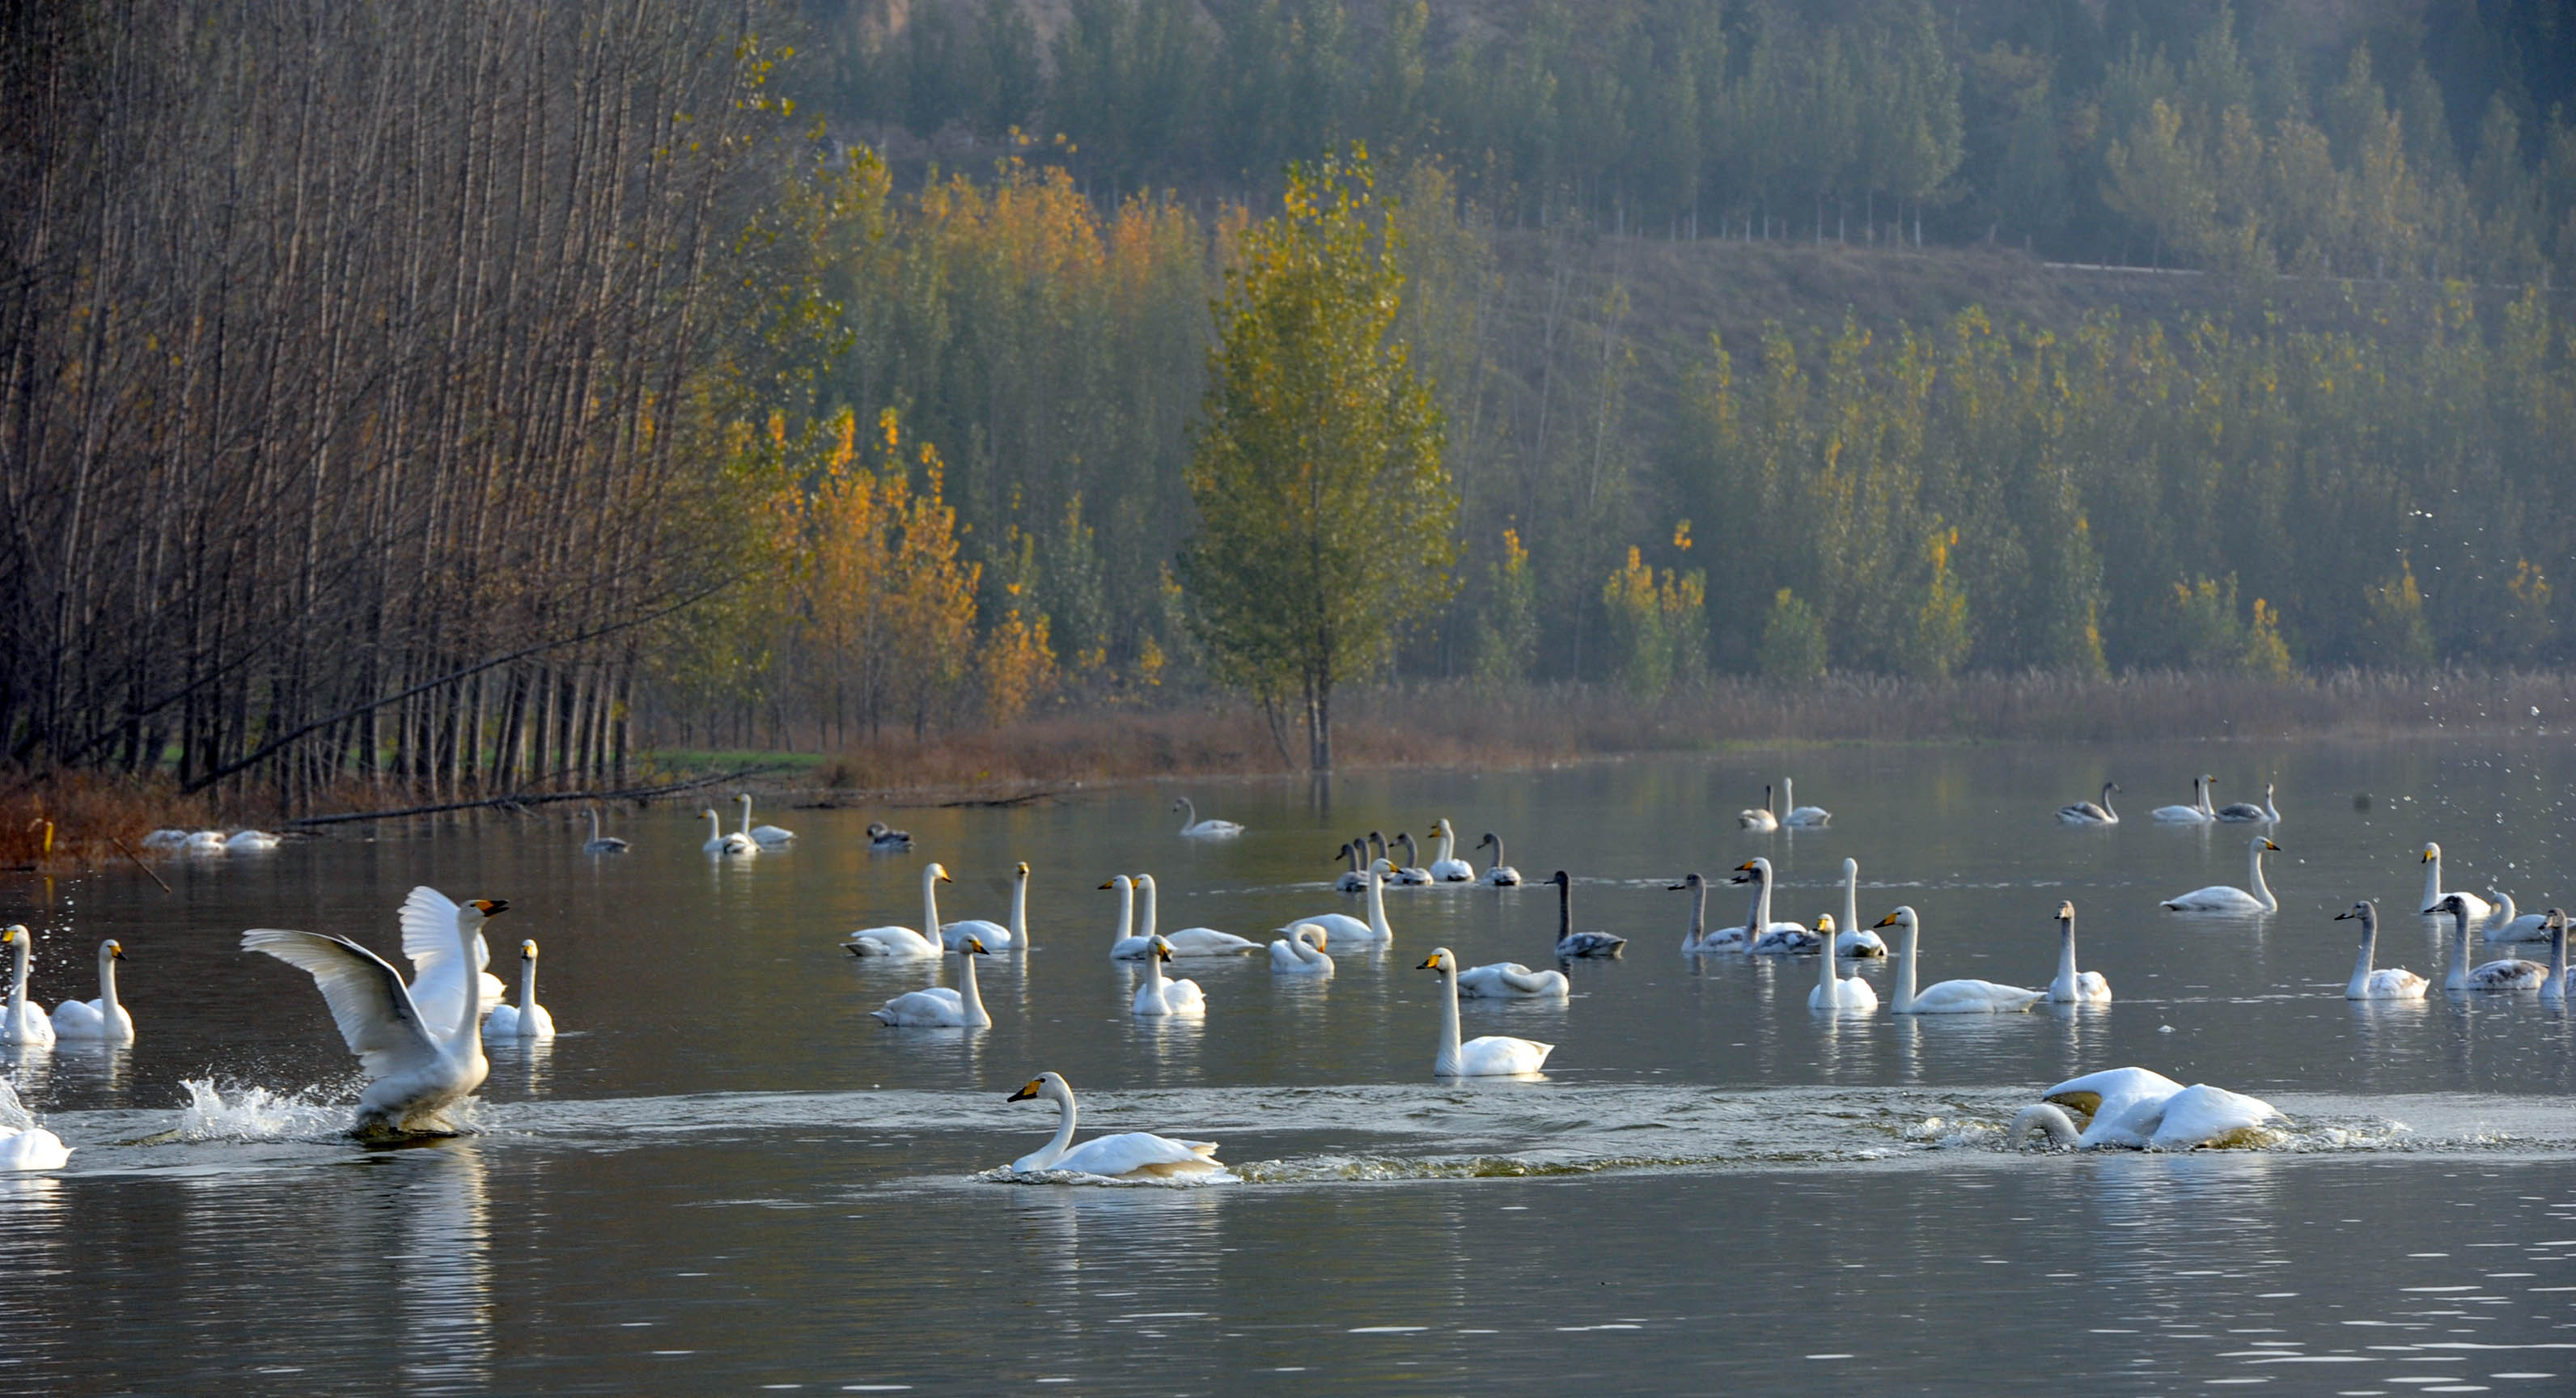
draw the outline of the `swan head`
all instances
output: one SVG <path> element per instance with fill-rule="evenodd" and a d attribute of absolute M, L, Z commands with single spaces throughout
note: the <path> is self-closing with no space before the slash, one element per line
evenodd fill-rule
<path fill-rule="evenodd" d="M 1017 862 L 1015 869 L 1015 879 L 1025 880 L 1030 876 L 1031 868 L 1028 862 L 1023 860 Z"/>
<path fill-rule="evenodd" d="M 1706 882 L 1704 876 L 1697 872 L 1691 872 L 1683 877 L 1682 881 L 1668 886 L 1668 891 L 1682 891 L 1704 887 Z"/>
<path fill-rule="evenodd" d="M 1290 940 L 1306 942 L 1320 952 L 1328 949 L 1328 930 L 1322 926 L 1314 923 L 1299 923 L 1291 929 Z"/>
<path fill-rule="evenodd" d="M 989 951 L 977 937 L 969 936 L 959 950 L 959 955 L 990 955 Z M 533 942 L 529 946 L 533 949 Z"/>
<path fill-rule="evenodd" d="M 1831 938 L 1836 935 L 1837 929 L 1834 917 L 1830 914 L 1819 914 L 1815 930 L 1820 936 Z"/>
<path fill-rule="evenodd" d="M 1740 865 L 1730 879 L 1731 883 L 1745 883 L 1768 877 L 1770 870 L 1767 859 L 1756 857 Z"/>
<path fill-rule="evenodd" d="M 459 918 L 461 922 L 469 918 L 478 921 L 502 914 L 509 910 L 510 905 L 506 899 L 473 899 L 459 906 Z"/>
<path fill-rule="evenodd" d="M 1543 882 L 1563 888 L 1570 889 L 1570 876 L 1568 872 L 1563 870 L 1558 870 L 1548 879 Z"/>
<path fill-rule="evenodd" d="M 25 924 L 13 924 L 0 931 L 0 947 L 23 944 L 32 945 L 32 934 Z"/>
<path fill-rule="evenodd" d="M 537 942 L 532 939 L 527 939 L 522 942 L 520 950 L 521 960 L 534 963 L 539 957 L 539 950 Z"/>
<path fill-rule="evenodd" d="M 934 862 L 925 867 L 923 875 L 926 884 L 933 883 L 954 882 L 942 864 Z"/>
<path fill-rule="evenodd" d="M 1909 905 L 1900 905 L 1881 919 L 1874 927 L 1881 928 L 1893 926 L 1912 927 L 1917 923 L 1917 912 Z M 2071 917 L 2071 904 L 2061 906 L 2061 914 L 2066 917 Z"/>
<path fill-rule="evenodd" d="M 2055 915 L 2055 920 L 2062 924 L 2071 924 L 2075 917 L 2075 912 L 2071 900 L 2062 900 L 2060 906 Z"/>
<path fill-rule="evenodd" d="M 1498 837 L 1492 832 L 1484 832 L 1476 848 L 1480 849 L 1490 844 L 1499 845 Z"/>
<path fill-rule="evenodd" d="M 712 821 L 717 821 L 721 819 L 716 812 L 711 808 L 702 810 L 702 818 Z"/>
<path fill-rule="evenodd" d="M 1124 891 L 1132 889 L 1132 881 L 1128 875 L 1119 874 L 1099 885 L 1099 889 L 1105 891 L 1115 889 Z"/>
<path fill-rule="evenodd" d="M 2349 910 L 2335 915 L 2334 920 L 2348 920 L 2357 919 L 2362 922 L 2365 930 L 2373 929 L 2376 920 L 2375 907 L 2369 900 L 2362 900 L 2355 903 Z"/>
<path fill-rule="evenodd" d="M 2250 843 L 2252 849 L 2263 852 L 2280 852 L 2282 848 L 2268 838 L 2257 836 Z"/>
<path fill-rule="evenodd" d="M 872 821 L 867 825 L 865 833 L 873 839 L 881 836 L 887 833 L 889 828 L 881 821 Z"/>
<path fill-rule="evenodd" d="M 2420 861 L 2427 863 L 2437 861 L 2441 856 L 2441 850 L 2438 844 L 2428 842 L 2423 849 Z"/>
<path fill-rule="evenodd" d="M 1069 1085 L 1061 1075 L 1051 1071 L 1042 1073 L 1009 1096 L 1005 1101 L 1012 1102 L 1042 1098 L 1059 1101 L 1069 1100 L 1071 1094 Z"/>
<path fill-rule="evenodd" d="M 1174 950 L 1169 940 L 1158 934 L 1153 939 L 1151 945 L 1157 961 L 1168 962 L 1174 959 Z"/>
<path fill-rule="evenodd" d="M 1453 974 L 1457 971 L 1457 965 L 1454 956 L 1446 947 L 1434 950 L 1417 969 Z"/>
<path fill-rule="evenodd" d="M 2467 909 L 2464 895 L 2454 892 L 2447 895 L 2432 905 L 2421 910 L 2424 915 L 2447 913 L 2458 915 L 2466 915 Z"/>
<path fill-rule="evenodd" d="M 102 952 L 108 960 L 121 960 L 125 958 L 119 942 L 111 939 L 102 944 Z"/>
<path fill-rule="evenodd" d="M 1370 867 L 1370 874 L 1378 876 L 1390 875 L 1395 872 L 1395 867 L 1387 858 L 1382 857 L 1372 860 Z"/>

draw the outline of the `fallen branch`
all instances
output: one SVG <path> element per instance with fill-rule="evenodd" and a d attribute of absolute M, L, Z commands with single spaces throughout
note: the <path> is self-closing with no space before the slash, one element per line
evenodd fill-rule
<path fill-rule="evenodd" d="M 173 892 L 169 885 L 144 861 L 118 837 L 109 834 L 108 838 L 115 847 L 140 868 L 169 894 Z"/>
<path fill-rule="evenodd" d="M 658 786 L 599 792 L 523 793 L 473 800 L 370 811 L 336 813 L 299 817 L 283 822 L 289 826 L 311 826 L 397 818 L 472 809 L 505 807 L 514 809 L 546 804 L 576 801 L 643 800 L 724 783 L 748 776 L 786 769 L 786 764 L 762 764 Z"/>

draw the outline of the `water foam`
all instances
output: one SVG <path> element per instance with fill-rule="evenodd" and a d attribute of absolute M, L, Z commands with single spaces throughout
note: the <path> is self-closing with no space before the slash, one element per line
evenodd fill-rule
<path fill-rule="evenodd" d="M 190 1097 L 172 1137 L 186 1142 L 318 1139 L 345 1133 L 352 1119 L 346 1103 L 323 1100 L 326 1089 L 314 1088 L 280 1094 L 258 1085 L 233 1085 L 228 1091 L 211 1079 L 186 1079 L 181 1083 Z"/>

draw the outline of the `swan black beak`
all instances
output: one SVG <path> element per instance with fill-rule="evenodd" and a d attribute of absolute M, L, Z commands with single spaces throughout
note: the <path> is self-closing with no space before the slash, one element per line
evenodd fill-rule
<path fill-rule="evenodd" d="M 2355 918 L 2359 915 L 2357 911 L 2351 910 L 2346 911 L 2335 915 L 2333 920 L 2347 920 Z"/>
<path fill-rule="evenodd" d="M 2420 910 L 2421 915 L 2433 915 L 2443 910 L 2439 904 L 2433 907 L 2428 907 Z"/>
<path fill-rule="evenodd" d="M 1006 1101 L 1013 1102 L 1032 1099 L 1038 1095 L 1042 1088 L 1042 1081 L 1032 1080 L 1007 1098 Z"/>
<path fill-rule="evenodd" d="M 2280 852 L 2281 848 L 2275 843 L 2266 838 L 2264 845 L 2265 849 L 2270 852 Z"/>
<path fill-rule="evenodd" d="M 1103 891 L 1111 890 L 1114 885 L 1114 880 L 1110 881 L 1105 881 L 1097 887 Z"/>
<path fill-rule="evenodd" d="M 1677 883 L 1667 886 L 1668 891 L 1685 891 L 1690 886 L 1686 883 Z"/>
<path fill-rule="evenodd" d="M 980 939 L 969 937 L 963 950 L 965 954 L 982 955 L 989 955 L 987 948 L 981 943 Z"/>
<path fill-rule="evenodd" d="M 1415 969 L 1434 970 L 1439 969 L 1439 959 L 1436 955 L 1427 959 Z"/>

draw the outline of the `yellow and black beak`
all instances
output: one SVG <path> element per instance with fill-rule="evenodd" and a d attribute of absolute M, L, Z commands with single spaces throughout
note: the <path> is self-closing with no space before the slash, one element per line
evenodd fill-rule
<path fill-rule="evenodd" d="M 2281 848 L 2275 843 L 2268 839 L 2264 840 L 2264 847 L 2267 851 L 2276 852 L 2280 852 Z"/>
<path fill-rule="evenodd" d="M 966 941 L 963 951 L 969 954 L 982 955 L 989 955 L 988 950 L 978 938 L 969 937 Z"/>
<path fill-rule="evenodd" d="M 1042 1080 L 1032 1080 L 1007 1098 L 1006 1101 L 1013 1102 L 1032 1099 L 1039 1094 L 1043 1086 Z"/>
<path fill-rule="evenodd" d="M 1416 969 L 1433 970 L 1440 969 L 1440 958 L 1435 954 L 1424 961 Z"/>
<path fill-rule="evenodd" d="M 509 910 L 510 905 L 506 899 L 474 899 L 470 904 L 475 907 L 487 918 L 504 913 Z"/>
<path fill-rule="evenodd" d="M 1896 913 L 1892 912 L 1885 916 L 1873 926 L 1881 928 L 1898 924 L 1900 920 Z"/>
<path fill-rule="evenodd" d="M 1114 880 L 1105 881 L 1097 887 L 1103 891 L 1111 890 L 1114 886 Z"/>

